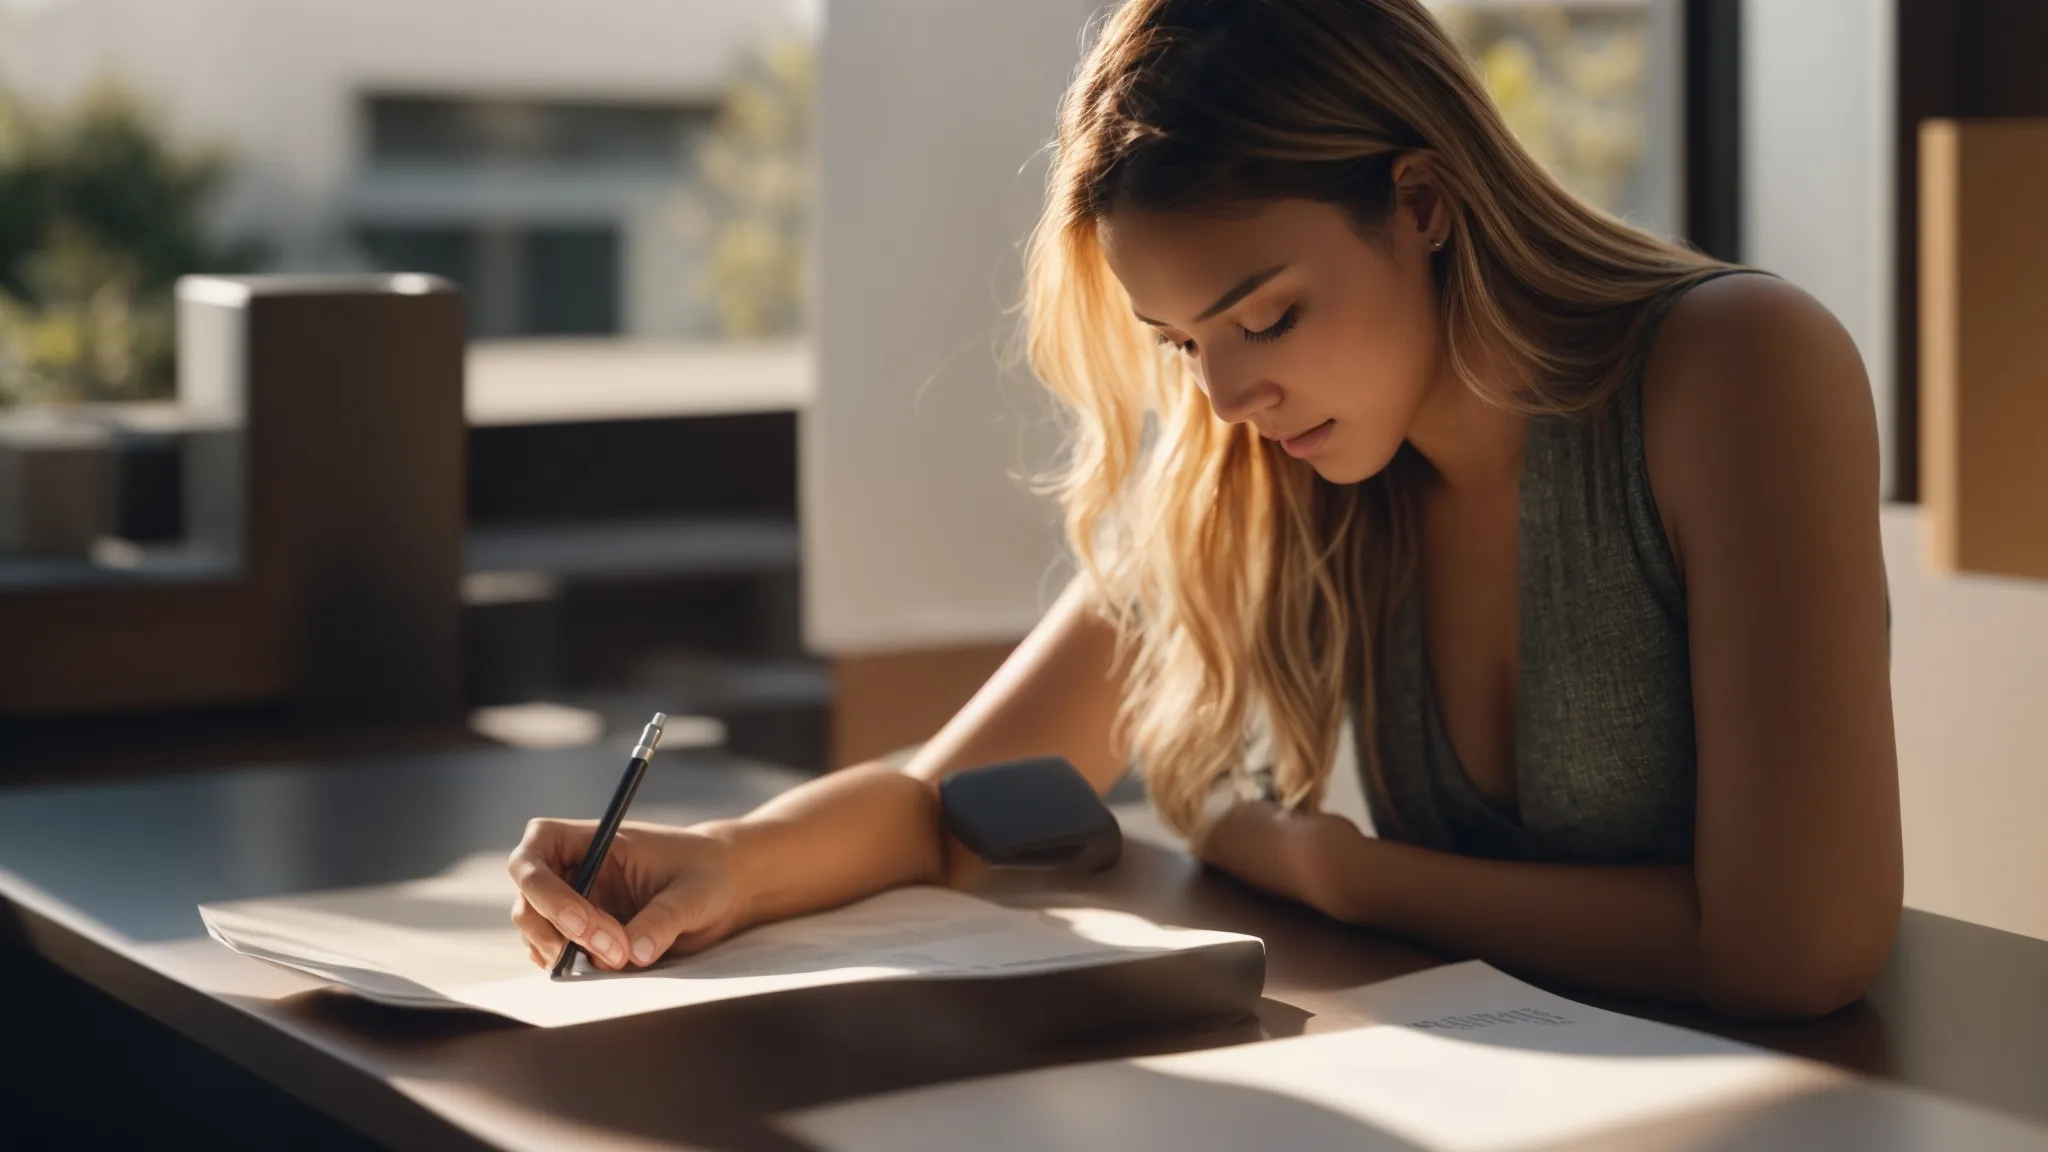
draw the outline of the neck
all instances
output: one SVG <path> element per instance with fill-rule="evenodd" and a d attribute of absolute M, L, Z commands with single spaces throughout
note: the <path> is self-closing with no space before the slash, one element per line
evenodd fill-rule
<path fill-rule="evenodd" d="M 1528 417 L 1491 406 L 1478 398 L 1461 382 L 1447 373 L 1434 385 L 1406 439 L 1431 466 L 1439 485 L 1458 494 L 1478 494 L 1516 485 L 1519 479 Z"/>

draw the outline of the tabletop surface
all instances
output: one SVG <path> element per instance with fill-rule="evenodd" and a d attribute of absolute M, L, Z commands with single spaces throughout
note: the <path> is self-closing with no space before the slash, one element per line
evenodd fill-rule
<path fill-rule="evenodd" d="M 423 877 L 477 851 L 505 851 L 532 815 L 595 816 L 618 774 L 622 747 L 565 751 L 458 750 L 330 764 L 299 764 L 167 779 L 0 791 L 0 947 L 24 946 L 377 1139 L 402 1147 L 793 1147 L 768 1118 L 788 1110 L 939 1081 L 1085 1059 L 1186 1050 L 1347 1027 L 1344 992 L 1448 959 L 1260 896 L 1197 866 L 1144 807 L 1119 806 L 1127 840 L 1124 861 L 1099 877 L 1007 877 L 985 885 L 982 894 L 1011 903 L 1081 903 L 1127 909 L 1164 923 L 1247 932 L 1267 941 L 1267 984 L 1254 1021 L 1090 1031 L 1047 1015 L 1048 990 L 1010 982 L 827 990 L 552 1030 L 532 1029 L 477 1014 L 409 1012 L 372 1005 L 227 951 L 204 937 L 196 904 Z M 1817 1023 L 1759 1025 L 1551 987 L 1566 996 L 1743 1040 L 2048 1122 L 2048 943 L 1909 910 L 1889 968 L 1869 998 Z M 636 800 L 635 818 L 686 821 L 745 810 L 803 777 L 706 751 L 664 754 Z M 1073 1011 L 1100 1017 L 1100 999 Z"/>

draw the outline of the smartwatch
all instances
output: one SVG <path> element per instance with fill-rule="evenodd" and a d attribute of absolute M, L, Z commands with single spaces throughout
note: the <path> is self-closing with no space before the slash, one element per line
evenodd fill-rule
<path fill-rule="evenodd" d="M 950 774 L 941 781 L 939 791 L 943 826 L 988 866 L 1001 868 L 1098 871 L 1112 866 L 1121 855 L 1121 832 L 1114 816 L 1085 777 L 1066 758 L 1049 756 L 983 766 Z"/>

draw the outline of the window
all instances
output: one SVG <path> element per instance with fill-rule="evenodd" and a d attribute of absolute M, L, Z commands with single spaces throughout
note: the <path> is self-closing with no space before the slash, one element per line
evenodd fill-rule
<path fill-rule="evenodd" d="M 468 227 L 383 225 L 363 228 L 358 236 L 362 248 L 379 267 L 391 271 L 423 272 L 446 277 L 466 290 L 471 336 L 485 339 L 530 336 L 614 336 L 622 333 L 621 228 L 617 225 L 528 225 Z"/>
<path fill-rule="evenodd" d="M 647 275 L 627 285 L 628 260 L 683 270 L 705 264 L 704 238 L 687 235 L 683 209 L 700 196 L 697 156 L 713 128 L 717 108 L 708 104 L 644 104 L 371 94 L 363 100 L 364 156 L 354 195 L 355 236 L 365 259 L 381 270 L 435 273 L 460 284 L 468 297 L 471 334 L 480 339 L 567 336 L 714 336 L 716 316 L 685 274 Z"/>
<path fill-rule="evenodd" d="M 686 104 L 639 104 L 389 95 L 371 95 L 366 108 L 370 159 L 377 164 L 451 165 L 509 163 L 544 165 L 641 165 L 678 169 L 688 162 L 695 139 L 710 116 L 707 106 Z"/>
<path fill-rule="evenodd" d="M 1585 200 L 1657 233 L 1678 236 L 1686 231 L 1684 194 L 1683 15 L 1676 0 L 1581 0 L 1555 3 L 1530 0 L 1432 0 L 1432 7 L 1472 57 L 1512 131 L 1533 156 L 1564 185 Z"/>

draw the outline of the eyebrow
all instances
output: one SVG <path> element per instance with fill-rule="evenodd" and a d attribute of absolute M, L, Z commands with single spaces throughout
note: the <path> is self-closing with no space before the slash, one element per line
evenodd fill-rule
<path fill-rule="evenodd" d="M 1224 293 L 1207 309 L 1194 319 L 1196 323 L 1205 322 L 1238 303 L 1288 268 L 1288 264 L 1280 264 L 1252 274 Z M 1166 327 L 1162 322 L 1148 318 L 1134 310 L 1134 315 L 1144 323 L 1157 327 Z"/>

